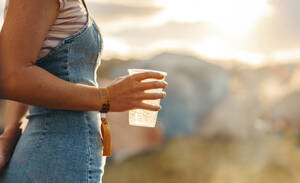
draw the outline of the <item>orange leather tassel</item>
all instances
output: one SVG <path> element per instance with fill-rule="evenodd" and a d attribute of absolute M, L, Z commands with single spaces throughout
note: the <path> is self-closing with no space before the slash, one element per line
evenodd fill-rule
<path fill-rule="evenodd" d="M 103 146 L 103 156 L 111 156 L 111 134 L 108 122 L 106 118 L 101 117 L 102 124 L 101 125 L 102 138 Z"/>

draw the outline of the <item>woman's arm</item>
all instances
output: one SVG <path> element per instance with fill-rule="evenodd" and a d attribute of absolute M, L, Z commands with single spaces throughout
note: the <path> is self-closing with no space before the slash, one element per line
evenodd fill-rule
<path fill-rule="evenodd" d="M 94 87 L 71 83 L 63 80 L 34 65 L 36 61 L 42 44 L 47 34 L 50 27 L 55 20 L 58 12 L 59 5 L 57 0 L 32 0 L 28 1 L 20 0 L 10 0 L 6 17 L 0 37 L 0 56 L 1 60 L 0 71 L 0 75 L 2 87 L 1 96 L 3 98 L 22 102 L 43 107 L 62 109 L 83 110 L 99 110 L 101 106 L 101 101 L 97 100 L 99 97 L 98 90 Z"/>
<path fill-rule="evenodd" d="M 13 101 L 7 100 L 4 102 L 6 103 L 5 107 L 4 120 L 4 132 L 10 132 L 14 133 L 15 131 L 19 131 L 21 125 L 21 121 L 23 117 L 24 117 L 28 110 L 28 105 L 26 104 L 21 103 Z"/>
<path fill-rule="evenodd" d="M 32 0 L 28 1 L 20 0 L 10 0 L 6 17 L 0 36 L 0 97 L 28 104 L 49 108 L 76 110 L 100 110 L 102 106 L 102 100 L 96 87 L 72 83 L 63 80 L 35 65 L 40 49 L 49 29 L 55 20 L 58 12 L 59 5 L 57 0 Z M 159 93 L 147 94 L 142 91 L 146 89 L 163 88 L 167 86 L 167 82 L 157 81 L 143 85 L 140 80 L 151 78 L 162 79 L 164 76 L 158 73 L 149 72 L 126 77 L 118 78 L 115 84 L 108 87 L 111 98 L 111 112 L 116 112 L 128 110 L 134 108 L 139 108 L 157 111 L 162 108 L 159 106 L 153 106 L 142 102 L 143 99 L 154 99 L 163 98 L 166 94 Z"/>
<path fill-rule="evenodd" d="M 5 107 L 4 122 L 4 130 L 0 137 L 0 170 L 1 170 L 9 159 L 14 149 L 15 145 L 21 134 L 21 128 L 20 130 L 21 120 L 25 115 L 28 109 L 28 105 L 12 101 L 7 100 L 6 103 Z"/>

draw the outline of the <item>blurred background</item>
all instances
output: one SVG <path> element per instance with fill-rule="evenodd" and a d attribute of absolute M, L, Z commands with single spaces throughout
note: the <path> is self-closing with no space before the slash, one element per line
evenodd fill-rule
<path fill-rule="evenodd" d="M 181 182 L 210 183 L 300 183 L 300 107 L 300 15 L 298 11 L 300 1 L 296 0 L 145 0 L 86 0 L 89 9 L 101 30 L 104 41 L 104 47 L 101 64 L 98 70 L 98 81 L 101 86 L 106 86 L 116 77 L 127 74 L 127 68 L 135 68 L 161 70 L 168 73 L 166 79 L 169 85 L 166 91 L 168 95 L 161 102 L 163 109 L 159 112 L 156 129 L 128 126 L 128 112 L 118 113 L 109 113 L 113 142 L 113 156 L 108 159 L 104 176 L 104 182 L 117 183 L 153 183 L 177 183 Z M 0 103 L 0 121 L 2 124 L 4 105 Z M 24 129 L 27 122 L 24 118 Z M 1 1 L 0 8 L 4 9 Z"/>

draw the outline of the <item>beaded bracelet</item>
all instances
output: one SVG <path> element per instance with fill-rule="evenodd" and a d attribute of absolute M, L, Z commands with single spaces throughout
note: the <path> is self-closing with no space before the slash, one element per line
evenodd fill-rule
<path fill-rule="evenodd" d="M 109 111 L 110 107 L 110 98 L 109 93 L 107 88 L 99 88 L 99 90 L 101 97 L 103 100 L 102 109 L 99 111 L 102 113 L 107 113 Z"/>
<path fill-rule="evenodd" d="M 109 93 L 107 88 L 99 88 L 99 92 L 102 100 L 103 100 L 102 109 L 100 110 L 101 116 L 101 131 L 102 135 L 103 151 L 103 156 L 111 156 L 111 134 L 107 118 L 106 119 L 106 114 L 110 109 L 110 98 Z"/>

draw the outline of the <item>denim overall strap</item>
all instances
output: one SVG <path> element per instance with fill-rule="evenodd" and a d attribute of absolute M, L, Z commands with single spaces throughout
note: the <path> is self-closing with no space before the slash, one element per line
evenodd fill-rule
<path fill-rule="evenodd" d="M 99 57 L 102 51 L 103 43 L 102 37 L 98 27 L 92 18 L 88 17 L 87 24 L 77 32 L 68 37 L 63 40 L 53 49 L 47 55 L 36 62 L 36 65 L 44 69 L 58 77 L 64 80 L 69 81 L 74 83 L 78 83 L 98 87 L 96 71 L 101 63 L 101 58 Z M 41 108 L 36 106 L 30 106 L 30 112 L 29 116 L 37 114 L 53 112 L 58 110 L 45 108 Z"/>

